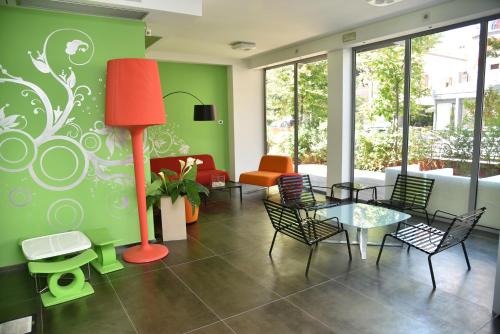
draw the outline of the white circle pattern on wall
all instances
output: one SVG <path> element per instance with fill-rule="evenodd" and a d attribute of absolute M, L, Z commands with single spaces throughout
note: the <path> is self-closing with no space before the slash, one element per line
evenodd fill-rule
<path fill-rule="evenodd" d="M 16 172 L 24 170 L 31 164 L 36 157 L 37 151 L 33 138 L 26 132 L 18 130 L 11 130 L 0 133 L 0 170 L 11 172 Z"/>
<path fill-rule="evenodd" d="M 70 230 L 77 229 L 83 223 L 84 215 L 84 211 L 82 205 L 77 201 L 73 199 L 69 198 L 64 198 L 56 201 L 49 206 L 47 214 L 47 218 L 49 225 L 58 230 Z"/>

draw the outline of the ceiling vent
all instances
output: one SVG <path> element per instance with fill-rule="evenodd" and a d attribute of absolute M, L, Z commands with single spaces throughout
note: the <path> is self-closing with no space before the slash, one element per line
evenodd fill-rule
<path fill-rule="evenodd" d="M 256 43 L 252 42 L 237 41 L 235 42 L 230 43 L 231 48 L 235 50 L 239 50 L 248 51 L 252 50 L 256 48 Z"/>
<path fill-rule="evenodd" d="M 135 10 L 113 7 L 115 6 L 108 6 L 100 4 L 92 4 L 75 1 L 62 1 L 54 0 L 50 1 L 32 0 L 17 0 L 17 6 L 42 9 L 52 10 L 85 14 L 90 15 L 116 17 L 142 20 L 149 12 L 139 10 Z M 138 0 L 127 0 L 133 3 L 141 2 Z"/>
<path fill-rule="evenodd" d="M 366 0 L 367 3 L 374 6 L 378 6 L 379 7 L 392 5 L 402 1 L 404 0 Z"/>

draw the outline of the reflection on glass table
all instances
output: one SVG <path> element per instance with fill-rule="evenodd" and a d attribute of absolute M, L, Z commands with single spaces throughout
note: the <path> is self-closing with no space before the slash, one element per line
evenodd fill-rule
<path fill-rule="evenodd" d="M 330 218 L 337 217 L 342 224 L 349 225 L 357 228 L 357 236 L 362 259 L 366 259 L 366 253 L 367 245 L 381 245 L 378 243 L 368 243 L 368 229 L 392 225 L 411 218 L 412 217 L 408 214 L 390 209 L 359 203 L 353 203 L 320 210 L 317 213 L 318 218 Z"/>

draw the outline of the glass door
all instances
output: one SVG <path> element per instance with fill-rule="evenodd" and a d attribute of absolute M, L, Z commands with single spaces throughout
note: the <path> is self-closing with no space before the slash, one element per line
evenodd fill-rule
<path fill-rule="evenodd" d="M 298 117 L 297 121 L 298 129 L 298 172 L 302 174 L 309 174 L 314 185 L 322 186 L 326 186 L 327 170 L 327 140 L 328 108 L 328 91 L 327 62 L 326 58 L 321 60 L 302 63 L 297 63 L 298 69 Z"/>
<path fill-rule="evenodd" d="M 288 65 L 265 70 L 265 100 L 266 134 L 267 154 L 282 155 L 287 155 L 294 158 L 294 117 L 295 113 L 294 102 L 294 65 Z"/>
<path fill-rule="evenodd" d="M 315 58 L 273 68 L 265 69 L 265 106 L 267 154 L 288 155 L 293 159 L 296 172 L 310 175 L 314 185 L 326 185 L 326 173 L 328 98 L 327 63 L 325 58 Z"/>
<path fill-rule="evenodd" d="M 405 44 L 403 40 L 373 49 L 362 51 L 356 53 L 355 82 L 355 120 L 354 125 L 355 129 L 354 148 L 354 181 L 368 185 L 383 186 L 386 182 L 393 185 L 396 175 L 400 173 L 402 160 L 402 136 L 404 105 L 405 59 Z M 379 188 L 379 197 L 384 199 L 384 188 Z M 388 172 L 390 176 L 386 178 Z"/>
<path fill-rule="evenodd" d="M 467 212 L 472 165 L 472 158 L 474 134 L 474 118 L 477 81 L 480 25 L 476 24 L 411 39 L 411 77 L 409 131 L 408 171 L 416 173 L 416 175 L 435 179 L 433 194 L 428 205 L 429 212 L 439 209 L 456 214 Z"/>

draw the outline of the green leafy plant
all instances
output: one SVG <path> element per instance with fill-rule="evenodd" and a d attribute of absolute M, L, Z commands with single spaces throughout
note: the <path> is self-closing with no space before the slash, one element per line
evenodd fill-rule
<path fill-rule="evenodd" d="M 160 207 L 160 198 L 166 196 L 171 197 L 172 203 L 174 203 L 179 197 L 186 196 L 187 200 L 191 203 L 193 214 L 196 207 L 199 207 L 201 202 L 200 193 L 209 194 L 209 190 L 207 188 L 195 181 L 197 169 L 197 165 L 202 164 L 201 160 L 190 157 L 185 161 L 179 160 L 181 167 L 181 171 L 179 175 L 174 171 L 166 169 L 161 169 L 160 174 L 152 173 L 152 183 L 147 186 L 146 193 L 146 200 L 148 208 L 152 206 Z"/>

